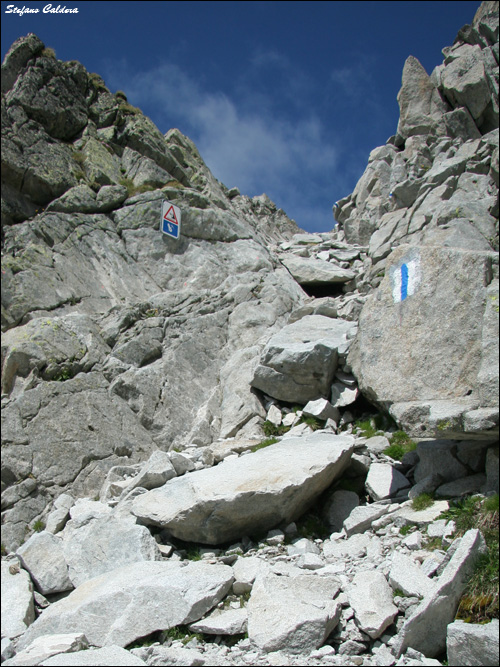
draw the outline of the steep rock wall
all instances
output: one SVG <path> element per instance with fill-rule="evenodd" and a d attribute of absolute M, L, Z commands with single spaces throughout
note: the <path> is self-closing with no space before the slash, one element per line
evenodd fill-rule
<path fill-rule="evenodd" d="M 208 444 L 219 437 L 229 437 L 246 427 L 249 433 L 261 433 L 258 425 L 266 413 L 248 384 L 259 352 L 270 333 L 285 324 L 290 311 L 304 300 L 304 292 L 273 254 L 272 245 L 289 238 L 300 229 L 265 195 L 249 199 L 215 180 L 191 141 L 173 128 L 164 137 L 148 118 L 128 103 L 123 93 L 111 94 L 100 77 L 87 72 L 78 62 L 59 62 L 34 34 L 15 42 L 2 64 L 2 329 L 2 404 L 4 541 L 12 544 L 23 540 L 25 527 L 69 484 L 76 495 L 95 495 L 112 465 L 143 460 L 154 450 Z M 162 234 L 159 230 L 161 203 L 166 198 L 182 210 L 181 237 L 177 240 Z"/>
<path fill-rule="evenodd" d="M 429 77 L 417 59 L 410 55 L 404 66 L 399 96 L 400 116 L 396 135 L 371 152 L 368 165 L 352 194 L 336 203 L 333 211 L 348 241 L 368 244 L 366 274 L 355 282 L 359 290 L 370 294 L 360 315 L 359 332 L 349 354 L 349 362 L 364 394 L 373 402 L 391 413 L 401 427 L 418 437 L 473 438 L 498 438 L 498 163 L 499 149 L 498 118 L 498 2 L 483 2 L 472 22 L 460 30 L 453 46 L 443 49 L 444 61 Z"/>

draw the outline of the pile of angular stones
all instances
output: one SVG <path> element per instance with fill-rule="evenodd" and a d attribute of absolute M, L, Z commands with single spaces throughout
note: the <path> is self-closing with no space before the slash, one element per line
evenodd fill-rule
<path fill-rule="evenodd" d="M 483 492 L 498 491 L 498 467 L 484 442 L 443 443 L 443 447 L 428 447 L 424 441 L 398 463 L 384 454 L 391 432 L 368 438 L 350 434 L 336 435 L 332 423 L 316 432 L 300 424 L 266 448 L 255 449 L 256 442 L 231 439 L 181 452 L 155 452 L 145 464 L 111 469 L 98 500 L 59 496 L 43 530 L 2 561 L 2 653 L 6 665 L 323 665 L 440 665 L 436 657 L 448 652 L 449 664 L 498 664 L 498 621 L 480 627 L 454 620 L 458 601 L 478 556 L 486 549 L 480 531 L 472 530 L 456 540 L 454 522 L 439 517 L 449 506 L 448 500 L 436 500 L 428 510 L 414 511 L 409 499 L 435 483 L 436 467 L 450 480 L 440 488 L 447 497 L 463 493 L 462 471 L 482 467 L 487 456 L 486 473 L 481 475 Z M 319 507 L 326 538 L 304 537 L 305 522 L 288 520 L 290 507 L 307 505 L 324 488 Z M 355 480 L 364 479 L 364 497 L 342 487 L 341 480 Z M 243 522 L 251 529 L 254 519 L 259 526 L 280 525 L 256 536 L 245 532 Z M 268 416 L 286 420 L 287 416 L 274 402 Z M 441 538 L 441 548 L 426 548 L 434 538 Z M 245 504 L 253 511 L 243 518 Z"/>

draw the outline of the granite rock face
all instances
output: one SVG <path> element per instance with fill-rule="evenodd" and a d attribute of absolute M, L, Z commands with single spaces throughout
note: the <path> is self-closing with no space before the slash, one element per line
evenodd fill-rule
<path fill-rule="evenodd" d="M 111 466 L 143 462 L 155 451 L 209 444 L 221 436 L 233 436 L 249 422 L 257 434 L 265 411 L 249 384 L 257 357 L 270 334 L 285 325 L 288 316 L 307 296 L 273 253 L 273 245 L 291 238 L 300 229 L 265 195 L 251 199 L 231 192 L 211 175 L 192 142 L 175 129 L 164 135 L 122 96 L 111 94 L 100 77 L 88 73 L 79 63 L 58 61 L 34 34 L 15 42 L 2 65 L 2 251 L 2 386 L 3 490 L 8 489 L 5 505 L 3 542 L 8 548 L 21 544 L 25 525 L 40 518 L 42 512 L 69 484 L 75 497 L 98 492 Z M 160 233 L 161 201 L 169 200 L 182 210 L 180 239 Z"/>
<path fill-rule="evenodd" d="M 413 55 L 405 63 L 399 96 L 400 118 L 396 133 L 386 145 L 372 150 L 366 170 L 352 194 L 336 203 L 333 211 L 349 242 L 368 244 L 368 259 L 362 281 L 378 288 L 370 294 L 360 315 L 358 335 L 350 350 L 349 361 L 363 394 L 394 417 L 403 429 L 419 437 L 476 438 L 488 440 L 498 439 L 498 164 L 498 4 L 485 2 L 480 7 L 471 25 L 461 29 L 453 46 L 443 49 L 444 63 L 428 75 Z"/>

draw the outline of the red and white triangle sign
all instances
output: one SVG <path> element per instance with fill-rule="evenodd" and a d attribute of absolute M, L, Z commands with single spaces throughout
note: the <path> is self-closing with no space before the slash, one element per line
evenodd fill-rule
<path fill-rule="evenodd" d="M 170 205 L 170 206 L 164 216 L 164 220 L 165 220 L 172 223 L 177 225 L 179 224 L 173 205 Z"/>

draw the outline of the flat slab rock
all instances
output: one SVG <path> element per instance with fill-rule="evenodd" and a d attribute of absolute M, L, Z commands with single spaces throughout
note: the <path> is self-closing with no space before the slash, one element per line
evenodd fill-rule
<path fill-rule="evenodd" d="M 339 591 L 338 581 L 333 577 L 319 577 L 314 575 L 302 574 L 295 576 L 280 576 L 272 572 L 258 576 L 254 584 L 248 606 L 248 638 L 266 652 L 285 650 L 288 654 L 314 650 L 320 647 L 337 624 L 340 617 L 340 604 L 332 599 Z"/>
<path fill-rule="evenodd" d="M 382 572 L 374 571 L 360 571 L 353 579 L 348 592 L 348 598 L 355 615 L 359 628 L 373 639 L 379 637 L 392 622 L 398 613 L 398 609 L 393 603 L 393 596 L 391 588 Z"/>
<path fill-rule="evenodd" d="M 11 658 L 2 663 L 6 667 L 27 667 L 42 664 L 54 655 L 77 652 L 88 649 L 88 643 L 83 633 L 73 633 L 69 634 L 43 635 L 34 640 L 31 645 Z"/>
<path fill-rule="evenodd" d="M 151 561 L 127 565 L 86 582 L 73 591 L 69 596 L 54 603 L 44 612 L 22 637 L 18 648 L 22 650 L 41 635 L 78 632 L 84 633 L 90 644 L 99 647 L 113 645 L 124 646 L 155 631 L 193 622 L 199 619 L 211 609 L 228 593 L 234 579 L 232 568 L 226 565 L 195 562 L 188 563 Z"/>
<path fill-rule="evenodd" d="M 348 464 L 354 447 L 354 437 L 318 432 L 301 438 L 289 438 L 245 456 L 226 460 L 214 467 L 194 472 L 169 481 L 164 486 L 141 495 L 133 501 L 132 511 L 142 523 L 160 526 L 167 529 L 177 539 L 212 544 L 218 544 L 274 527 L 282 521 L 291 522 L 301 514 L 304 508 L 339 476 Z"/>
<path fill-rule="evenodd" d="M 146 664 L 143 660 L 124 649 L 118 646 L 108 646 L 104 648 L 80 651 L 73 653 L 67 653 L 59 654 L 47 659 L 41 664 L 48 667 L 82 667 L 86 666 L 107 667 L 138 667 Z"/>

